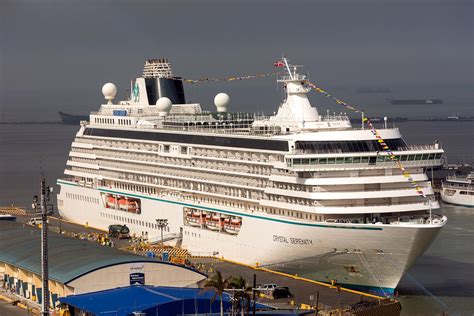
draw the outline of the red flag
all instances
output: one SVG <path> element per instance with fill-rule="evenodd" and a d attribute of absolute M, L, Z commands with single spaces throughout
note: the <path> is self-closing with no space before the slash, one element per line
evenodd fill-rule
<path fill-rule="evenodd" d="M 279 60 L 275 62 L 274 61 L 274 66 L 277 67 L 284 67 L 285 65 L 283 61 Z"/>

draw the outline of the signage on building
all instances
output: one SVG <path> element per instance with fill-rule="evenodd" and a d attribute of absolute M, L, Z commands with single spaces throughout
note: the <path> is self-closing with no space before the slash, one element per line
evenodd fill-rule
<path fill-rule="evenodd" d="M 145 281 L 144 264 L 142 263 L 134 263 L 130 265 L 130 285 L 134 285 L 138 284 L 145 285 Z"/>
<path fill-rule="evenodd" d="M 143 273 L 131 273 L 130 276 L 130 285 L 135 285 L 139 284 L 141 285 L 145 285 L 145 274 Z"/>

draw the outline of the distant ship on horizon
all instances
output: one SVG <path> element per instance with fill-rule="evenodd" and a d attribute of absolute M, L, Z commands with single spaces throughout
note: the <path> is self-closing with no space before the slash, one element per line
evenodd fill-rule
<path fill-rule="evenodd" d="M 61 118 L 63 124 L 79 124 L 81 120 L 82 121 L 86 121 L 89 119 L 89 115 L 77 115 L 66 113 L 59 111 L 58 113 Z"/>
<path fill-rule="evenodd" d="M 438 98 L 439 99 L 388 99 L 389 102 L 393 105 L 410 105 L 429 104 L 443 104 L 443 100 Z"/>

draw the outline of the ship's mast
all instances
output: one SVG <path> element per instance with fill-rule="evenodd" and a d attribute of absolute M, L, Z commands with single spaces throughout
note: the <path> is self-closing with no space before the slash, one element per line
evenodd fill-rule
<path fill-rule="evenodd" d="M 307 127 L 309 122 L 315 122 L 320 120 L 316 108 L 312 107 L 306 95 L 312 90 L 304 85 L 307 76 L 297 73 L 298 65 L 291 65 L 286 57 L 283 57 L 282 60 L 288 74 L 280 77 L 277 81 L 284 85 L 286 89 L 286 100 L 280 107 L 277 114 L 273 119 L 274 122 L 280 122 L 282 127 L 289 131 L 301 129 Z"/>
<path fill-rule="evenodd" d="M 285 66 L 291 79 L 294 80 L 294 76 L 292 74 L 289 66 L 288 61 L 286 57 L 283 57 L 283 60 L 285 64 Z"/>

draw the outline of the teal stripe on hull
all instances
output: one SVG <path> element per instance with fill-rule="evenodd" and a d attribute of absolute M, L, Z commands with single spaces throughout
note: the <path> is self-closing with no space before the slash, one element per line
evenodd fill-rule
<path fill-rule="evenodd" d="M 348 226 L 348 227 L 332 225 L 312 224 L 308 223 L 294 222 L 273 218 L 269 218 L 265 217 L 232 211 L 191 204 L 157 198 L 135 194 L 116 191 L 104 189 L 97 189 L 102 192 L 117 194 L 131 197 L 140 198 L 173 204 L 196 208 L 204 210 L 211 211 L 219 212 L 230 215 L 240 216 L 253 218 L 289 224 L 302 226 L 317 227 L 325 228 L 348 229 L 371 230 L 383 230 L 383 228 L 377 227 L 362 227 Z M 57 183 L 62 184 L 73 186 L 77 186 L 79 185 L 58 180 Z"/>
<path fill-rule="evenodd" d="M 395 294 L 395 289 L 393 288 L 381 287 L 369 286 L 352 284 L 342 283 L 341 285 L 342 287 L 351 289 L 362 292 L 369 293 L 385 297 L 386 296 L 391 296 Z"/>

